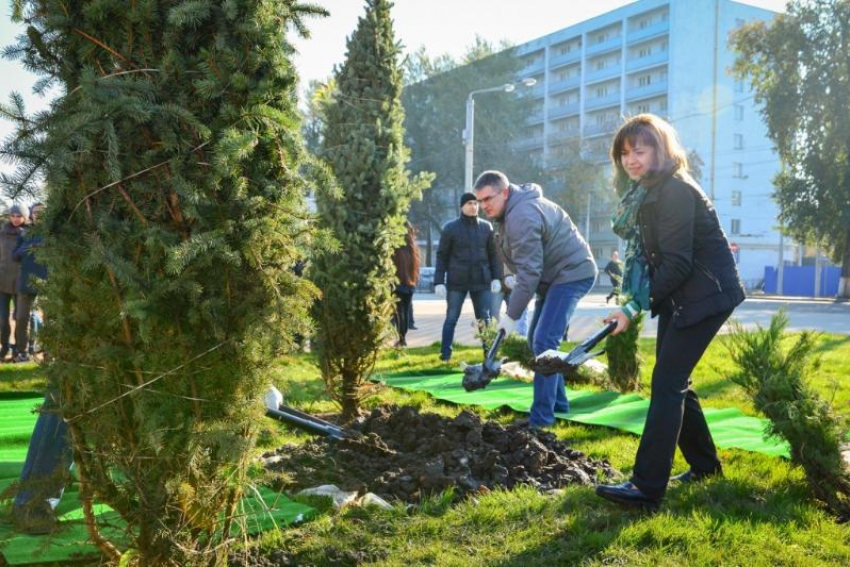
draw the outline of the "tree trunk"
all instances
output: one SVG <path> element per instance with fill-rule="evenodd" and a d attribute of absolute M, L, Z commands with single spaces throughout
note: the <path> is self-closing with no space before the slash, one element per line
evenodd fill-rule
<path fill-rule="evenodd" d="M 845 238 L 844 254 L 842 261 L 841 278 L 840 276 L 837 298 L 842 299 L 850 299 L 850 229 L 848 229 Z"/>

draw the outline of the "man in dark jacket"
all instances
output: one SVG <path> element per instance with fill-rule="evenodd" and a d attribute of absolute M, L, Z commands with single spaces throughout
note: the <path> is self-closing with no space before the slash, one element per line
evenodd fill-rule
<path fill-rule="evenodd" d="M 516 284 L 513 288 L 506 315 L 500 319 L 499 326 L 508 335 L 516 330 L 517 322 L 532 298 L 536 295 L 534 315 L 528 333 L 529 343 L 535 356 L 549 349 L 557 349 L 579 300 L 589 292 L 595 281 L 597 270 L 590 248 L 564 210 L 556 204 L 544 198 L 539 186 L 532 184 L 521 186 L 510 184 L 505 174 L 497 171 L 486 171 L 480 175 L 475 185 L 476 196 L 488 217 L 497 221 L 496 240 L 508 270 L 516 275 Z M 569 407 L 562 374 L 546 375 L 534 373 L 534 399 L 530 411 L 529 426 L 542 427 L 554 424 L 554 413 L 568 413 Z"/>
<path fill-rule="evenodd" d="M 490 317 L 491 292 L 500 290 L 502 274 L 496 251 L 492 225 L 478 216 L 478 203 L 474 194 L 466 193 L 460 199 L 461 213 L 459 218 L 445 224 L 441 232 L 434 278 L 436 295 L 447 300 L 447 311 L 442 333 L 441 358 L 444 363 L 451 359 L 454 333 L 467 293 L 471 296 L 476 320 L 488 322 Z"/>

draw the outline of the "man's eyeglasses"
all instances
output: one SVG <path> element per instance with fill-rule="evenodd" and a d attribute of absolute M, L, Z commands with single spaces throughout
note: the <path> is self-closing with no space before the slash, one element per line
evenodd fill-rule
<path fill-rule="evenodd" d="M 479 198 L 478 197 L 477 202 L 482 205 L 486 204 L 496 197 L 502 194 L 502 192 L 501 191 L 488 196 L 483 198 Z"/>

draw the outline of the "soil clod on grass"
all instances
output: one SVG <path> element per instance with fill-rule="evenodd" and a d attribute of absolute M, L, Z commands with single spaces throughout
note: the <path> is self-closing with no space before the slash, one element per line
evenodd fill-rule
<path fill-rule="evenodd" d="M 428 496 L 452 488 L 457 498 L 502 487 L 509 489 L 517 485 L 530 485 L 544 492 L 575 484 L 590 485 L 620 476 L 607 461 L 590 459 L 557 440 L 553 433 L 529 428 L 526 423 L 520 422 L 505 426 L 493 421 L 482 421 L 476 413 L 465 410 L 453 419 L 430 413 L 422 413 L 410 406 L 381 406 L 349 426 L 360 437 L 333 442 L 319 437 L 302 445 L 288 444 L 264 456 L 269 470 L 282 472 L 291 482 L 282 488 L 293 490 L 324 484 L 334 484 L 343 489 L 374 493 L 386 499 L 415 503 Z"/>

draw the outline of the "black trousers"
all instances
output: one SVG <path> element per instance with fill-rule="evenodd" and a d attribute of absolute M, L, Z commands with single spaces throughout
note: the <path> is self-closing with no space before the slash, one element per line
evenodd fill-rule
<path fill-rule="evenodd" d="M 412 308 L 412 304 L 413 290 L 401 289 L 395 289 L 396 301 L 395 321 L 400 343 L 406 343 L 406 335 L 408 331 L 410 322 L 409 321 Z"/>
<path fill-rule="evenodd" d="M 720 466 L 715 447 L 697 396 L 691 388 L 691 373 L 711 341 L 731 314 L 731 310 L 708 318 L 694 325 L 680 329 L 672 325 L 672 311 L 659 313 L 655 366 L 653 370 L 650 405 L 636 458 L 632 481 L 643 493 L 652 498 L 662 498 L 667 488 L 677 444 L 686 460 L 693 470 L 700 472 L 715 472 Z"/>

